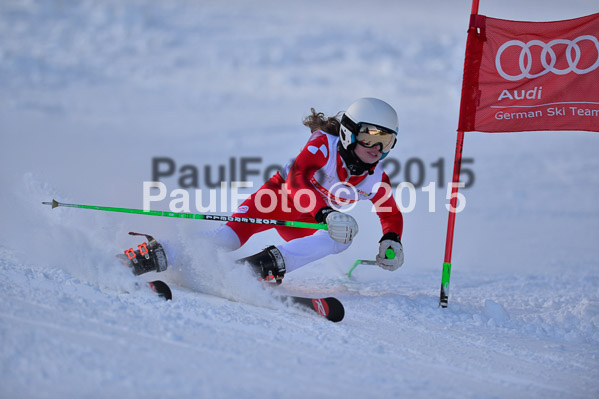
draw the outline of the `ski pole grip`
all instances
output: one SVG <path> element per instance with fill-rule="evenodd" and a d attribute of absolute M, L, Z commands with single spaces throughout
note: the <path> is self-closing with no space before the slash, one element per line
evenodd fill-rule
<path fill-rule="evenodd" d="M 385 257 L 388 259 L 394 259 L 396 255 L 393 249 L 392 248 L 388 248 L 385 252 Z"/>

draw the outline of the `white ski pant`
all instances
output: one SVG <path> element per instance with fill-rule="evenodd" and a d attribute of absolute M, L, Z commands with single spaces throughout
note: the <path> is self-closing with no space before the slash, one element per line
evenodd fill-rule
<path fill-rule="evenodd" d="M 352 242 L 345 244 L 334 241 L 329 235 L 327 231 L 322 230 L 318 230 L 315 234 L 308 236 L 292 240 L 283 244 L 276 246 L 281 252 L 284 258 L 287 272 L 293 271 L 307 264 L 332 254 L 336 254 L 348 249 Z M 213 230 L 201 233 L 201 237 L 214 245 L 229 251 L 233 251 L 241 247 L 239 239 L 233 230 L 227 225 L 223 225 Z"/>

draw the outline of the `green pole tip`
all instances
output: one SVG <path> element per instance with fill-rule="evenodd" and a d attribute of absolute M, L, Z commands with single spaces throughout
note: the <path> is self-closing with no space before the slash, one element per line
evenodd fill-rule
<path fill-rule="evenodd" d="M 353 271 L 358 265 L 362 263 L 362 260 L 356 260 L 351 268 L 349 270 L 347 275 L 349 279 L 350 277 L 351 279 L 351 275 Z"/>
<path fill-rule="evenodd" d="M 59 203 L 57 201 L 53 199 L 52 202 L 42 202 L 42 204 L 47 205 L 51 205 L 53 209 L 59 206 Z"/>

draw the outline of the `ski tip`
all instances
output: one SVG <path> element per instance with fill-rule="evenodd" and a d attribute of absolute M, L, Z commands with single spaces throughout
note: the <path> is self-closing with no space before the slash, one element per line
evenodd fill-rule
<path fill-rule="evenodd" d="M 168 285 L 162 281 L 158 280 L 147 283 L 152 289 L 152 290 L 156 292 L 159 296 L 163 298 L 167 301 L 172 299 L 172 293 Z"/>
<path fill-rule="evenodd" d="M 344 319 L 345 312 L 342 303 L 337 299 L 332 297 L 324 298 L 315 298 L 291 296 L 284 296 L 279 299 L 290 301 L 290 303 L 298 304 L 307 309 L 311 309 L 321 316 L 332 322 L 339 322 Z"/>
<path fill-rule="evenodd" d="M 333 322 L 339 322 L 343 320 L 345 313 L 344 308 L 341 302 L 337 299 L 333 297 L 329 297 L 324 299 L 328 306 L 328 313 L 326 316 L 327 319 Z"/>

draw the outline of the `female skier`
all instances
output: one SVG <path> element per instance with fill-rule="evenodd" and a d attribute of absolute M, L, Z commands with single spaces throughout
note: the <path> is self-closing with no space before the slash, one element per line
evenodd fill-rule
<path fill-rule="evenodd" d="M 358 232 L 357 222 L 351 215 L 339 211 L 340 207 L 366 199 L 372 201 L 381 223 L 383 233 L 376 258 L 377 265 L 387 270 L 395 270 L 403 264 L 404 258 L 401 241 L 403 219 L 391 193 L 390 182 L 379 161 L 386 157 L 397 141 L 398 118 L 394 109 L 384 101 L 373 98 L 361 98 L 351 104 L 339 121 L 335 116 L 328 118 L 312 109 L 311 115 L 304 120 L 304 124 L 311 129 L 312 135 L 297 157 L 286 165 L 245 201 L 232 216 L 245 218 L 286 220 L 327 224 L 329 231 L 258 224 L 229 222 L 211 231 L 203 233 L 203 237 L 221 248 L 232 251 L 242 247 L 252 235 L 274 227 L 286 243 L 277 246 L 271 245 L 258 253 L 239 260 L 250 265 L 258 277 L 280 283 L 286 273 L 331 254 L 339 253 L 347 249 Z M 166 270 L 166 255 L 161 245 L 153 239 L 148 244 L 149 251 L 142 248 L 125 251 L 135 274 Z M 385 253 L 390 247 L 397 255 L 392 259 L 387 259 Z"/>

